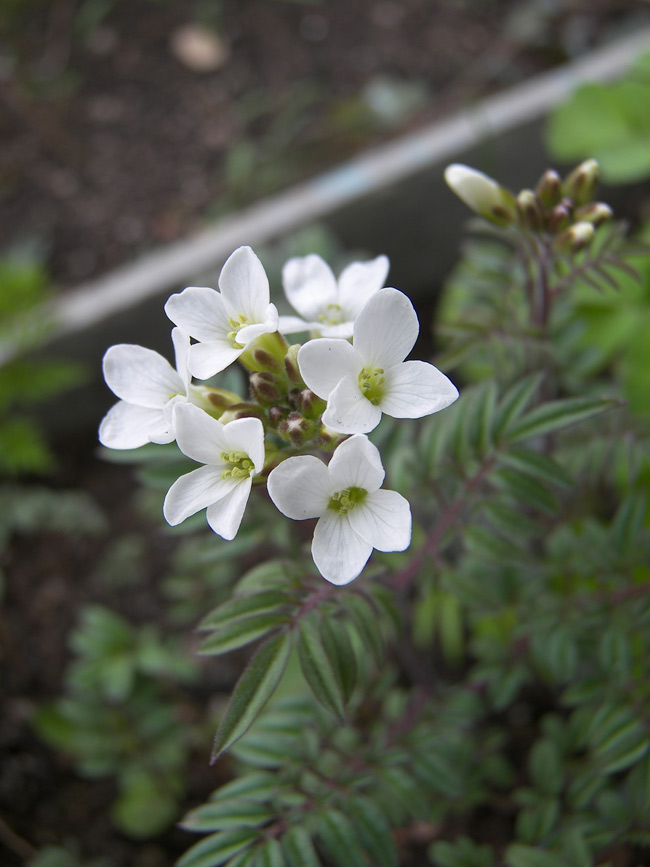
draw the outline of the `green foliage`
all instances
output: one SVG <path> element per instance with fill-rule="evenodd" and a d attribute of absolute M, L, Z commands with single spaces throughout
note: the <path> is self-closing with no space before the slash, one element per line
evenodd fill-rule
<path fill-rule="evenodd" d="M 410 553 L 378 557 L 354 583 L 342 588 L 325 586 L 309 572 L 290 538 L 277 536 L 276 554 L 234 581 L 229 595 L 202 621 L 202 653 L 217 656 L 249 646 L 249 662 L 222 717 L 214 755 L 228 748 L 238 765 L 234 778 L 186 816 L 184 828 L 206 835 L 178 862 L 184 867 L 226 865 L 398 865 L 423 844 L 410 829 L 429 829 L 427 856 L 434 867 L 541 867 L 601 864 L 614 840 L 632 856 L 650 839 L 650 692 L 646 670 L 650 644 L 650 543 L 648 451 L 650 428 L 629 398 L 626 364 L 643 335 L 644 284 L 635 282 L 645 268 L 640 246 L 627 240 L 620 226 L 606 223 L 584 249 L 570 248 L 544 232 L 508 228 L 471 242 L 451 277 L 441 306 L 442 370 L 456 369 L 462 397 L 450 408 L 417 424 L 385 422 L 372 437 L 380 444 L 389 476 L 411 501 L 415 528 Z"/>
<path fill-rule="evenodd" d="M 74 757 L 82 774 L 89 777 L 115 776 L 119 793 L 112 807 L 112 820 L 121 831 L 136 838 L 145 838 L 159 833 L 177 818 L 179 800 L 184 790 L 183 772 L 191 744 L 189 733 L 173 700 L 178 685 L 191 682 L 196 676 L 195 666 L 171 638 L 162 639 L 151 626 L 135 627 L 114 612 L 99 606 L 88 606 L 83 612 L 81 623 L 71 637 L 71 648 L 75 654 L 75 662 L 68 671 L 66 696 L 39 711 L 35 720 L 38 733 L 53 745 Z"/>
<path fill-rule="evenodd" d="M 24 358 L 21 354 L 36 348 L 48 328 L 42 309 L 48 296 L 49 282 L 48 276 L 39 258 L 29 251 L 11 253 L 0 259 L 0 396 L 0 477 L 15 477 L 30 473 L 45 474 L 54 468 L 54 457 L 40 428 L 31 413 L 46 400 L 51 399 L 79 383 L 84 378 L 79 365 L 58 360 Z"/>
<path fill-rule="evenodd" d="M 551 153 L 558 159 L 566 162 L 593 157 L 597 159 L 601 167 L 604 179 L 611 183 L 630 183 L 646 179 L 650 173 L 650 55 L 644 55 L 633 64 L 626 77 L 615 82 L 604 84 L 582 84 L 570 98 L 556 109 L 549 122 L 547 140 Z"/>

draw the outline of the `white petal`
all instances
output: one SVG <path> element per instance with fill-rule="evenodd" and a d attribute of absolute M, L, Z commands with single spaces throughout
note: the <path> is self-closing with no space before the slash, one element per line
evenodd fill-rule
<path fill-rule="evenodd" d="M 170 488 L 165 498 L 163 506 L 163 513 L 166 520 L 170 525 L 175 526 L 191 515 L 217 502 L 226 496 L 238 483 L 230 479 L 222 480 L 221 475 L 221 469 L 209 466 L 203 466 L 184 475 L 177 479 Z"/>
<path fill-rule="evenodd" d="M 291 306 L 307 320 L 318 320 L 319 315 L 330 304 L 338 303 L 337 283 L 333 273 L 325 261 L 319 256 L 313 254 L 307 256 L 288 260 L 283 267 L 282 276 L 285 294 Z"/>
<path fill-rule="evenodd" d="M 389 267 L 389 261 L 387 257 L 382 255 L 370 261 L 353 263 L 344 269 L 339 278 L 339 302 L 343 310 L 350 314 L 350 318 L 354 319 L 372 296 L 384 286 Z"/>
<path fill-rule="evenodd" d="M 366 433 L 374 429 L 379 423 L 382 413 L 380 408 L 372 404 L 359 390 L 358 375 L 354 377 L 348 376 L 341 380 L 329 396 L 327 408 L 322 417 L 323 423 L 333 431 L 341 433 Z"/>
<path fill-rule="evenodd" d="M 173 394 L 184 391 L 184 385 L 178 373 L 163 356 L 153 350 L 138 345 L 120 344 L 109 348 L 103 357 L 103 371 L 106 382 L 116 396 L 132 404 L 152 408 L 162 408 Z"/>
<path fill-rule="evenodd" d="M 328 466 L 331 490 L 335 492 L 354 486 L 371 492 L 379 489 L 383 482 L 385 474 L 377 447 L 369 441 L 366 436 L 360 434 L 354 436 L 340 444 L 336 449 Z"/>
<path fill-rule="evenodd" d="M 320 338 L 309 341 L 300 348 L 297 358 L 301 374 L 307 386 L 319 396 L 326 399 L 343 378 L 350 375 L 358 379 L 359 374 L 364 366 L 361 358 L 353 346 L 345 340 L 330 338 Z"/>
<path fill-rule="evenodd" d="M 420 361 L 407 361 L 386 370 L 386 390 L 380 404 L 382 411 L 396 418 L 417 418 L 437 412 L 454 402 L 458 396 L 458 391 L 451 381 L 440 371 L 431 364 Z"/>
<path fill-rule="evenodd" d="M 207 512 L 207 522 L 216 534 L 227 540 L 232 540 L 236 535 L 241 523 L 252 485 L 251 477 L 239 482 L 225 497 L 218 502 L 208 507 Z"/>
<path fill-rule="evenodd" d="M 313 331 L 318 331 L 322 337 L 351 339 L 353 335 L 353 317 L 349 320 L 335 325 L 326 325 L 319 323 L 315 323 L 311 326 Z"/>
<path fill-rule="evenodd" d="M 220 454 L 231 450 L 224 433 L 224 426 L 218 421 L 210 416 L 203 410 L 189 403 L 177 403 L 173 411 L 173 425 L 176 436 L 177 443 L 182 452 L 197 462 L 218 467 L 220 473 L 225 464 Z"/>
<path fill-rule="evenodd" d="M 250 247 L 242 246 L 233 252 L 224 265 L 219 278 L 219 284 L 229 315 L 238 317 L 242 314 L 248 316 L 251 321 L 256 322 L 264 321 L 270 298 L 268 279 L 262 264 Z"/>
<path fill-rule="evenodd" d="M 353 509 L 348 513 L 351 526 L 359 535 L 375 548 L 384 552 L 405 550 L 411 542 L 411 513 L 408 501 L 397 492 L 386 490 L 379 490 L 369 494 L 364 502 Z"/>
<path fill-rule="evenodd" d="M 167 315 L 174 323 L 195 339 L 201 341 L 211 341 L 225 338 L 232 328 L 228 321 L 228 314 L 223 300 L 219 292 L 208 287 L 187 287 L 183 292 L 170 296 L 164 308 Z"/>
<path fill-rule="evenodd" d="M 265 456 L 264 441 L 264 428 L 262 422 L 256 418 L 235 419 L 222 427 L 224 438 L 230 451 L 241 452 L 245 453 L 253 463 L 256 474 L 262 471 Z"/>
<path fill-rule="evenodd" d="M 279 511 L 291 519 L 298 520 L 319 517 L 325 512 L 333 491 L 329 484 L 328 470 L 324 463 L 314 456 L 299 456 L 286 459 L 270 473 L 267 485 L 269 496 Z"/>
<path fill-rule="evenodd" d="M 117 449 L 130 449 L 139 447 L 153 441 L 160 443 L 173 441 L 174 437 L 164 417 L 163 410 L 147 408 L 120 401 L 112 407 L 101 422 L 99 430 L 99 440 L 105 447 Z"/>
<path fill-rule="evenodd" d="M 234 348 L 229 341 L 224 339 L 194 344 L 189 349 L 189 367 L 192 375 L 202 380 L 210 378 L 230 365 L 240 356 L 245 347 Z"/>
<path fill-rule="evenodd" d="M 352 528 L 347 517 L 333 511 L 327 511 L 316 525 L 311 549 L 314 561 L 321 575 L 327 580 L 336 585 L 346 585 L 360 574 L 372 552 L 373 546 L 356 533 Z"/>
<path fill-rule="evenodd" d="M 188 395 L 191 383 L 191 374 L 188 367 L 190 343 L 190 335 L 178 327 L 174 327 L 171 333 L 175 354 L 176 369 L 185 387 L 184 394 Z"/>
<path fill-rule="evenodd" d="M 364 366 L 380 367 L 385 369 L 404 360 L 414 345 L 419 332 L 419 322 L 412 304 L 406 295 L 393 288 L 388 288 L 375 293 L 357 316 L 354 326 L 354 344 L 364 361 Z"/>
<path fill-rule="evenodd" d="M 239 344 L 247 345 L 261 335 L 267 333 L 272 333 L 278 330 L 279 316 L 275 305 L 269 304 L 261 321 L 245 326 L 239 330 L 236 339 Z"/>
<path fill-rule="evenodd" d="M 307 322 L 300 318 L 293 316 L 287 316 L 281 315 L 279 318 L 278 330 L 283 334 L 291 334 L 310 331 L 319 327 L 319 323 Z"/>

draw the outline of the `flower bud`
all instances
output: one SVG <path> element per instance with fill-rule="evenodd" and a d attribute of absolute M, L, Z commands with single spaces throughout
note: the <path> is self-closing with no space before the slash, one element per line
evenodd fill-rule
<path fill-rule="evenodd" d="M 220 422 L 224 425 L 233 420 L 244 418 L 259 418 L 262 422 L 264 419 L 264 415 L 262 410 L 259 405 L 248 402 L 241 402 L 230 407 L 220 418 Z"/>
<path fill-rule="evenodd" d="M 560 204 L 562 197 L 562 183 L 559 175 L 556 171 L 548 169 L 541 177 L 536 187 L 536 193 L 543 208 L 550 209 Z"/>
<path fill-rule="evenodd" d="M 271 333 L 264 333 L 257 337 L 241 354 L 238 359 L 241 364 L 250 371 L 268 371 L 276 373 L 284 372 L 283 362 L 287 347 L 287 342 L 278 331 Z"/>
<path fill-rule="evenodd" d="M 279 424 L 277 430 L 281 437 L 290 442 L 293 446 L 298 447 L 305 445 L 308 441 L 312 439 L 316 431 L 316 427 L 313 421 L 308 420 L 296 412 L 291 412 L 287 418 Z"/>
<path fill-rule="evenodd" d="M 595 202 L 590 204 L 583 206 L 576 211 L 575 215 L 578 220 L 590 223 L 597 227 L 613 217 L 613 210 L 605 203 L 599 202 Z"/>
<path fill-rule="evenodd" d="M 469 207 L 478 214 L 501 226 L 506 226 L 514 220 L 516 215 L 514 199 L 511 193 L 485 174 L 481 172 L 461 164 L 452 164 L 446 168 L 444 175 L 446 182 L 454 193 Z"/>
<path fill-rule="evenodd" d="M 321 398 L 309 389 L 303 389 L 298 396 L 297 405 L 300 412 L 308 419 L 317 419 L 321 417 L 327 406 L 327 402 Z"/>
<path fill-rule="evenodd" d="M 530 190 L 522 190 L 518 195 L 516 199 L 516 203 L 519 221 L 523 228 L 537 233 L 541 230 L 543 222 L 543 217 L 539 203 L 535 194 Z"/>
<path fill-rule="evenodd" d="M 227 410 L 232 406 L 241 402 L 241 396 L 231 392 L 222 389 L 206 386 L 202 386 L 201 390 L 207 402 L 207 407 L 209 410 L 210 414 L 218 418 Z"/>
<path fill-rule="evenodd" d="M 599 176 L 599 165 L 596 160 L 591 159 L 582 163 L 571 172 L 565 180 L 563 185 L 565 194 L 571 198 L 576 206 L 582 205 L 591 201 L 594 195 Z"/>
<path fill-rule="evenodd" d="M 301 344 L 296 344 L 289 346 L 284 359 L 284 364 L 286 373 L 290 382 L 300 385 L 304 385 L 300 372 L 297 357 L 298 352 L 301 347 Z"/>
<path fill-rule="evenodd" d="M 590 223 L 582 221 L 576 223 L 560 235 L 556 240 L 556 245 L 558 249 L 572 252 L 576 252 L 587 246 L 593 239 L 595 232 L 594 226 Z"/>
<path fill-rule="evenodd" d="M 571 211 L 566 205 L 560 204 L 555 207 L 547 218 L 547 225 L 548 229 L 551 234 L 556 234 L 565 230 L 571 223 Z"/>
<path fill-rule="evenodd" d="M 262 406 L 271 406 L 280 402 L 285 393 L 282 384 L 274 374 L 266 371 L 257 371 L 250 374 L 250 387 L 253 398 Z"/>
<path fill-rule="evenodd" d="M 271 406 L 268 411 L 268 417 L 271 427 L 276 428 L 287 418 L 288 412 L 284 407 L 276 406 Z"/>

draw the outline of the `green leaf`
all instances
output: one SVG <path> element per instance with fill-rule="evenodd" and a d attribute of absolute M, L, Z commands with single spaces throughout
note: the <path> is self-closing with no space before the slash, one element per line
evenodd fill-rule
<path fill-rule="evenodd" d="M 512 443 L 545 435 L 568 427 L 595 417 L 609 410 L 618 405 L 616 401 L 598 398 L 569 398 L 549 402 L 535 408 L 517 421 L 510 424 L 504 432 L 506 439 Z"/>
<path fill-rule="evenodd" d="M 233 828 L 250 827 L 258 827 L 271 820 L 275 814 L 265 806 L 252 800 L 238 799 L 232 799 L 227 801 L 212 801 L 193 810 L 183 819 L 181 826 L 189 831 L 214 832 Z"/>
<path fill-rule="evenodd" d="M 320 626 L 320 637 L 323 647 L 343 693 L 343 697 L 345 704 L 349 701 L 357 681 L 357 660 L 346 625 L 333 617 L 326 616 L 321 619 Z"/>
<path fill-rule="evenodd" d="M 520 844 L 513 844 L 508 847 L 505 856 L 505 860 L 508 867 L 558 867 L 558 856 L 533 847 Z"/>
<path fill-rule="evenodd" d="M 554 484 L 569 489 L 574 486 L 574 482 L 566 471 L 554 460 L 545 454 L 527 449 L 513 449 L 500 455 L 500 461 L 546 484 Z"/>
<path fill-rule="evenodd" d="M 220 655 L 251 643 L 271 631 L 287 625 L 291 619 L 287 614 L 271 613 L 253 615 L 249 617 L 243 617 L 226 623 L 208 637 L 204 639 L 198 650 L 201 655 Z"/>
<path fill-rule="evenodd" d="M 517 501 L 551 516 L 555 516 L 559 510 L 559 503 L 554 493 L 542 483 L 528 475 L 507 467 L 498 470 L 491 475 L 491 479 L 494 485 L 509 494 Z"/>
<path fill-rule="evenodd" d="M 398 857 L 397 852 L 388 821 L 383 813 L 375 803 L 369 797 L 359 796 L 350 801 L 347 809 L 357 830 L 361 842 L 371 859 L 371 863 L 380 867 L 398 867 Z"/>
<path fill-rule="evenodd" d="M 286 863 L 282 847 L 280 843 L 277 839 L 273 838 L 266 841 L 259 849 L 256 861 L 256 867 L 286 867 Z"/>
<path fill-rule="evenodd" d="M 359 633 L 362 642 L 372 653 L 378 665 L 382 664 L 384 657 L 384 649 L 381 635 L 378 626 L 376 613 L 366 599 L 351 592 L 343 598 L 343 604 L 355 625 Z"/>
<path fill-rule="evenodd" d="M 241 776 L 222 786 L 211 795 L 211 801 L 229 800 L 235 798 L 240 798 L 261 802 L 266 801 L 277 788 L 277 781 L 274 775 L 267 772 L 253 772 Z"/>
<path fill-rule="evenodd" d="M 493 435 L 496 440 L 500 439 L 504 432 L 522 413 L 539 387 L 543 377 L 543 374 L 535 374 L 517 382 L 507 391 L 500 401 L 496 410 L 494 420 Z"/>
<path fill-rule="evenodd" d="M 298 643 L 298 653 L 302 672 L 307 682 L 318 701 L 338 718 L 342 721 L 344 717 L 344 698 L 342 684 L 314 626 L 310 620 L 305 619 L 300 622 L 300 631 Z"/>
<path fill-rule="evenodd" d="M 267 590 L 248 596 L 236 597 L 221 605 L 204 618 L 198 628 L 202 631 L 214 629 L 232 621 L 255 614 L 270 612 L 290 604 L 290 600 L 287 594 L 280 590 Z"/>
<path fill-rule="evenodd" d="M 348 818 L 339 810 L 331 809 L 320 815 L 318 826 L 319 835 L 336 864 L 348 867 L 367 867 L 367 862 L 358 836 L 354 827 Z"/>
<path fill-rule="evenodd" d="M 528 761 L 529 770 L 532 782 L 540 791 L 548 795 L 557 795 L 563 788 L 564 776 L 561 756 L 555 743 L 547 737 L 537 741 L 531 749 Z"/>
<path fill-rule="evenodd" d="M 307 830 L 302 825 L 293 825 L 282 838 L 282 844 L 288 867 L 321 867 L 321 862 L 312 843 L 311 838 Z"/>
<path fill-rule="evenodd" d="M 255 829 L 245 828 L 217 833 L 206 838 L 197 843 L 182 856 L 177 863 L 176 867 L 217 867 L 227 862 L 230 858 L 248 847 L 257 839 L 258 833 Z"/>
<path fill-rule="evenodd" d="M 218 730 L 213 748 L 212 761 L 216 759 L 248 730 L 276 688 L 286 668 L 291 648 L 291 633 L 283 632 L 266 641 L 258 650 L 241 676 L 234 690 L 229 704 Z"/>

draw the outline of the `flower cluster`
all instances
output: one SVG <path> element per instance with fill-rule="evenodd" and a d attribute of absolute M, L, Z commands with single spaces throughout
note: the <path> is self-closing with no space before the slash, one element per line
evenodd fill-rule
<path fill-rule="evenodd" d="M 360 574 L 374 548 L 383 551 L 403 551 L 411 542 L 411 516 L 408 502 L 397 492 L 380 489 L 385 475 L 378 450 L 365 436 L 377 426 L 383 413 L 398 418 L 418 418 L 438 411 L 455 401 L 459 393 L 447 377 L 429 363 L 405 360 L 418 337 L 419 323 L 411 301 L 397 289 L 384 287 L 389 264 L 385 256 L 345 267 L 338 280 L 318 255 L 291 259 L 282 270 L 285 295 L 300 316 L 280 316 L 270 300 L 269 283 L 261 262 L 249 247 L 239 247 L 223 265 L 218 288 L 190 287 L 170 297 L 164 308 L 174 325 L 175 370 L 160 354 L 137 345 L 113 345 L 104 356 L 104 377 L 119 400 L 102 421 L 99 434 L 102 445 L 122 449 L 175 441 L 181 452 L 202 466 L 180 477 L 169 489 L 163 506 L 165 519 L 174 526 L 205 507 L 210 528 L 227 540 L 235 538 L 253 485 L 267 485 L 270 498 L 283 515 L 296 520 L 318 518 L 312 544 L 313 559 L 322 576 L 334 584 L 346 584 Z M 237 360 L 250 372 L 249 399 L 195 380 L 208 380 Z M 303 345 L 289 345 L 284 335 L 308 331 L 311 338 Z M 330 453 L 329 464 L 320 459 Z"/>

